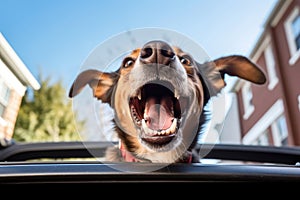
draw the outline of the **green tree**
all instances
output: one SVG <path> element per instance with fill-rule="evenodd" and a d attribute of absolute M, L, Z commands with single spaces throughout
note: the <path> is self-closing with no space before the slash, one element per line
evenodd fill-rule
<path fill-rule="evenodd" d="M 27 142 L 38 141 L 77 141 L 81 140 L 79 132 L 84 126 L 84 122 L 77 120 L 77 116 L 72 107 L 72 103 L 67 97 L 66 90 L 65 90 L 61 81 L 50 84 L 50 79 L 49 77 L 41 81 L 41 88 L 31 93 L 27 91 L 22 101 L 17 120 L 13 137 L 17 141 L 23 141 Z"/>

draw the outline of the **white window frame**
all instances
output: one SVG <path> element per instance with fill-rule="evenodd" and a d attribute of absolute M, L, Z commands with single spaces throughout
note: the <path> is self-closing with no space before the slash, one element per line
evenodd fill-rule
<path fill-rule="evenodd" d="M 266 145 L 264 146 L 270 145 L 270 142 L 269 133 L 268 129 L 265 129 L 262 133 L 258 135 L 256 139 L 250 144 L 255 145 Z"/>
<path fill-rule="evenodd" d="M 288 132 L 287 132 L 282 135 L 282 133 L 281 133 L 277 124 L 277 120 L 279 120 L 279 118 L 284 117 L 286 129 L 288 131 L 287 128 L 286 119 L 284 115 L 283 114 L 281 115 L 275 120 L 274 121 L 271 125 L 272 134 L 275 147 L 276 146 L 282 146 L 282 141 L 288 137 Z"/>
<path fill-rule="evenodd" d="M 0 102 L 4 107 L 5 110 L 8 105 L 8 103 L 10 96 L 9 98 L 11 91 L 11 90 L 8 86 L 4 81 L 0 75 Z M 2 118 L 1 114 L 0 117 L 1 118 Z M 9 92 L 9 94 L 6 93 Z M 6 96 L 7 95 L 9 96 Z"/>
<path fill-rule="evenodd" d="M 255 110 L 254 106 L 251 101 L 253 98 L 253 94 L 251 88 L 251 83 L 249 82 L 245 82 L 242 88 L 242 96 L 244 108 L 244 112 L 243 119 L 246 120 L 247 120 L 254 111 Z M 249 98 L 249 95 L 251 95 L 251 98 Z"/>
<path fill-rule="evenodd" d="M 290 55 L 289 63 L 292 67 L 300 57 L 300 49 L 297 50 L 295 39 L 295 37 L 293 33 L 292 27 L 292 23 L 299 15 L 300 14 L 299 7 L 295 7 L 293 11 L 292 11 L 290 15 L 287 19 L 284 24 L 286 35 L 288 43 L 290 54 Z"/>
<path fill-rule="evenodd" d="M 273 51 L 271 43 L 269 43 L 264 52 L 266 64 L 268 75 L 269 84 L 268 85 L 268 89 L 271 90 L 276 86 L 279 81 L 277 75 L 276 70 L 275 66 L 276 67 Z"/>
<path fill-rule="evenodd" d="M 242 140 L 242 143 L 245 144 L 252 144 L 254 140 L 272 124 L 278 117 L 284 113 L 284 106 L 283 101 L 284 100 L 280 99 L 276 101 L 271 107 L 255 124 L 245 135 Z"/>
<path fill-rule="evenodd" d="M 300 113 L 300 95 L 298 95 L 298 107 Z"/>

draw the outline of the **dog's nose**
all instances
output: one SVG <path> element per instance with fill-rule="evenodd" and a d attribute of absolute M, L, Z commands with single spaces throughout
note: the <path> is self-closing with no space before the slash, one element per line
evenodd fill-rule
<path fill-rule="evenodd" d="M 140 61 L 145 64 L 151 64 L 153 63 L 165 65 L 169 65 L 171 61 L 175 60 L 175 54 L 173 50 L 170 45 L 165 42 L 161 41 L 152 41 L 147 43 L 146 43 L 141 50 L 140 57 Z"/>

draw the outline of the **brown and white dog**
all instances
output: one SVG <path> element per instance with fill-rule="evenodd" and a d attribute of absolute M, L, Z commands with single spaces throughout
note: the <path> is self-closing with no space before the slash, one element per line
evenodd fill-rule
<path fill-rule="evenodd" d="M 163 41 L 150 41 L 140 48 L 133 50 L 131 54 L 124 58 L 120 68 L 113 72 L 104 72 L 92 69 L 81 72 L 73 83 L 69 93 L 69 97 L 75 97 L 87 84 L 92 88 L 94 97 L 109 105 L 114 109 L 115 115 L 114 121 L 117 134 L 120 140 L 119 148 L 107 150 L 106 161 L 131 161 L 161 163 L 190 162 L 199 162 L 199 158 L 191 153 L 207 120 L 207 112 L 204 108 L 210 98 L 217 95 L 226 84 L 224 80 L 224 75 L 236 76 L 257 84 L 263 84 L 266 80 L 264 73 L 246 57 L 238 55 L 224 57 L 200 64 L 180 48 L 171 46 Z"/>

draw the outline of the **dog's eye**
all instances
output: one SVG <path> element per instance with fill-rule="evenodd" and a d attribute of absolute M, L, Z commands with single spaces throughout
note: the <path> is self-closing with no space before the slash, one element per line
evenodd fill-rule
<path fill-rule="evenodd" d="M 133 65 L 134 64 L 134 60 L 132 58 L 128 58 L 124 60 L 123 67 L 126 68 L 127 68 Z"/>
<path fill-rule="evenodd" d="M 181 57 L 180 60 L 181 63 L 185 65 L 191 65 L 191 60 L 189 58 L 185 57 Z"/>

